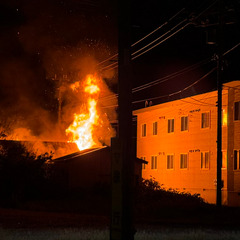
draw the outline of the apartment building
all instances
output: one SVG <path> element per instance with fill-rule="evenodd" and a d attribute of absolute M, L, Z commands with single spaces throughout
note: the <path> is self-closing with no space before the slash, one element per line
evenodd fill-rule
<path fill-rule="evenodd" d="M 192 194 L 199 193 L 206 202 L 212 203 L 216 203 L 217 157 L 217 91 L 214 91 L 198 95 L 136 110 L 133 114 L 137 116 L 137 157 L 146 160 L 149 164 L 143 164 L 142 169 L 142 174 L 143 178 L 148 179 L 153 178 L 166 189 L 175 189 L 179 191 L 188 192 Z M 222 114 L 222 204 L 232 206 L 240 206 L 240 81 L 234 81 L 223 85 Z"/>

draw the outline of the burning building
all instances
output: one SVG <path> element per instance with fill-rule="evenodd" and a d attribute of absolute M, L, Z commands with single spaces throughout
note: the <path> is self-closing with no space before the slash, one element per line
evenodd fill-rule
<path fill-rule="evenodd" d="M 54 160 L 55 175 L 54 177 L 57 184 L 67 190 L 84 189 L 91 188 L 103 185 L 110 186 L 111 180 L 111 148 L 106 146 L 105 147 L 91 148 L 80 151 L 58 158 Z M 137 158 L 133 160 L 135 163 L 134 179 L 136 183 L 141 180 L 142 174 L 142 164 L 147 162 Z"/>
<path fill-rule="evenodd" d="M 213 91 L 195 96 L 164 103 L 157 105 L 148 107 L 134 111 L 137 116 L 137 156 L 147 161 L 148 165 L 143 164 L 142 176 L 147 179 L 154 178 L 167 189 L 174 189 L 178 191 L 188 192 L 192 194 L 199 193 L 208 203 L 216 203 L 217 155 L 217 109 L 216 105 L 217 99 L 217 91 Z M 223 204 L 231 206 L 240 206 L 240 81 L 235 81 L 224 84 L 222 106 L 222 179 L 223 183 L 222 192 L 222 200 Z"/>
<path fill-rule="evenodd" d="M 38 155 L 44 154 L 46 152 L 53 154 L 54 179 L 60 188 L 67 189 L 87 188 L 95 186 L 97 184 L 110 184 L 111 178 L 111 151 L 109 146 L 111 138 L 115 136 L 115 132 L 110 123 L 109 117 L 116 117 L 114 109 L 110 114 L 107 109 L 101 110 L 104 104 L 109 105 L 109 102 L 104 102 L 104 97 L 111 94 L 103 80 L 98 75 L 90 74 L 80 81 L 75 82 L 70 84 L 61 91 L 61 111 L 59 115 L 62 120 L 55 124 L 59 127 L 59 131 L 64 128 L 64 137 L 58 139 L 58 135 L 55 136 L 53 130 L 53 140 L 44 140 L 39 136 L 32 136 L 31 131 L 26 128 L 15 128 L 11 135 L 4 136 L 5 140 L 1 142 L 5 144 L 12 144 L 16 141 L 20 142 L 25 146 L 28 151 L 33 152 Z M 141 165 L 142 161 L 136 158 L 136 175 L 140 180 L 141 176 Z M 111 105 L 116 101 L 115 96 L 111 100 Z M 65 94 L 67 100 L 75 100 L 63 102 Z M 74 97 L 70 98 L 68 93 L 72 93 Z"/>
<path fill-rule="evenodd" d="M 37 122 L 38 124 L 32 128 L 33 124 L 29 124 L 30 119 L 26 117 L 24 118 L 19 118 L 16 114 L 16 119 L 10 118 L 11 124 L 7 123 L 5 129 L 3 125 L 0 121 L 0 140 L 20 141 L 23 142 L 27 149 L 39 155 L 48 152 L 54 153 L 54 158 L 55 158 L 75 152 L 94 147 L 109 146 L 111 137 L 115 137 L 115 132 L 110 123 L 111 120 L 116 118 L 115 109 L 107 109 L 103 107 L 108 104 L 110 104 L 105 102 L 104 97 L 111 93 L 104 81 L 96 74 L 89 74 L 82 79 L 72 83 L 66 82 L 62 82 L 63 86 L 60 86 L 61 90 L 61 94 L 57 94 L 59 103 L 58 114 L 58 119 L 54 124 L 54 121 L 50 122 L 49 117 L 44 114 L 40 110 L 38 117 L 41 120 Z M 61 142 L 66 146 L 62 148 L 57 146 L 56 144 Z M 116 101 L 116 98 L 111 98 L 111 103 Z M 64 144 L 67 142 L 73 144 Z M 72 148 L 73 145 L 78 147 Z"/>

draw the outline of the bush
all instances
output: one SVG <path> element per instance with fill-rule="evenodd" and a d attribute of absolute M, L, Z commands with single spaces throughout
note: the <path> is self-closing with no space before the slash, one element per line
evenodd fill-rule
<path fill-rule="evenodd" d="M 25 200 L 32 199 L 41 196 L 47 183 L 48 178 L 50 173 L 50 168 L 49 168 L 52 157 L 51 155 L 47 153 L 43 155 L 37 156 L 34 154 L 27 151 L 23 145 L 19 142 L 11 142 L 11 144 L 5 144 L 1 145 L 0 156 L 0 193 L 1 197 L 0 202 L 3 205 L 12 207 L 20 203 Z"/>
<path fill-rule="evenodd" d="M 190 210 L 194 208 L 198 208 L 206 205 L 206 204 L 199 194 L 192 195 L 189 193 L 183 192 L 179 192 L 175 190 L 171 189 L 167 190 L 163 188 L 163 185 L 161 185 L 154 179 L 142 179 L 142 182 L 136 190 L 135 199 L 136 214 L 143 216 L 153 216 L 151 217 L 157 216 L 160 212 L 162 215 L 165 210 L 167 215 L 170 211 L 174 211 L 177 209 L 188 209 Z"/>

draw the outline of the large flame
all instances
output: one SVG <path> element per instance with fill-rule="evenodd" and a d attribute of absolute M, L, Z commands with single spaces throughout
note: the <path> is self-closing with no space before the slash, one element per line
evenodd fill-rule
<path fill-rule="evenodd" d="M 93 75 L 88 75 L 84 83 L 84 90 L 88 95 L 88 99 L 87 103 L 88 111 L 87 113 L 74 114 L 74 120 L 72 124 L 66 129 L 66 133 L 71 135 L 72 138 L 71 141 L 76 143 L 79 149 L 80 150 L 82 150 L 96 146 L 100 144 L 95 140 L 94 141 L 93 134 L 94 129 L 99 123 L 99 117 L 96 106 L 97 104 L 97 100 L 98 94 L 100 91 L 100 89 L 97 84 L 97 78 Z M 75 82 L 77 83 L 71 85 L 72 90 L 76 90 L 80 86 L 79 82 Z"/>

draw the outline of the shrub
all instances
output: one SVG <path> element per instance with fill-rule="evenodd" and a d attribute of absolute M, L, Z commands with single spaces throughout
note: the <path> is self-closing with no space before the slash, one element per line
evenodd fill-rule
<path fill-rule="evenodd" d="M 165 211 L 169 213 L 169 209 L 174 212 L 176 209 L 180 209 L 187 208 L 185 209 L 197 208 L 206 205 L 202 199 L 199 194 L 195 194 L 191 195 L 190 193 L 182 192 L 177 191 L 173 189 L 169 189 L 167 190 L 163 188 L 163 185 L 161 185 L 154 179 L 143 179 L 140 185 L 136 190 L 135 198 L 136 204 L 135 203 L 136 210 L 136 214 L 144 216 L 150 215 L 152 216 L 156 215 Z"/>
<path fill-rule="evenodd" d="M 50 173 L 49 164 L 47 164 L 51 162 L 52 156 L 47 153 L 43 155 L 37 156 L 34 154 L 26 151 L 25 147 L 19 142 L 11 142 L 11 144 L 3 144 L 1 148 L 0 155 L 0 182 L 1 204 L 9 206 L 14 206 L 25 200 L 34 198 L 38 197 L 42 194 L 47 182 L 48 177 Z"/>

